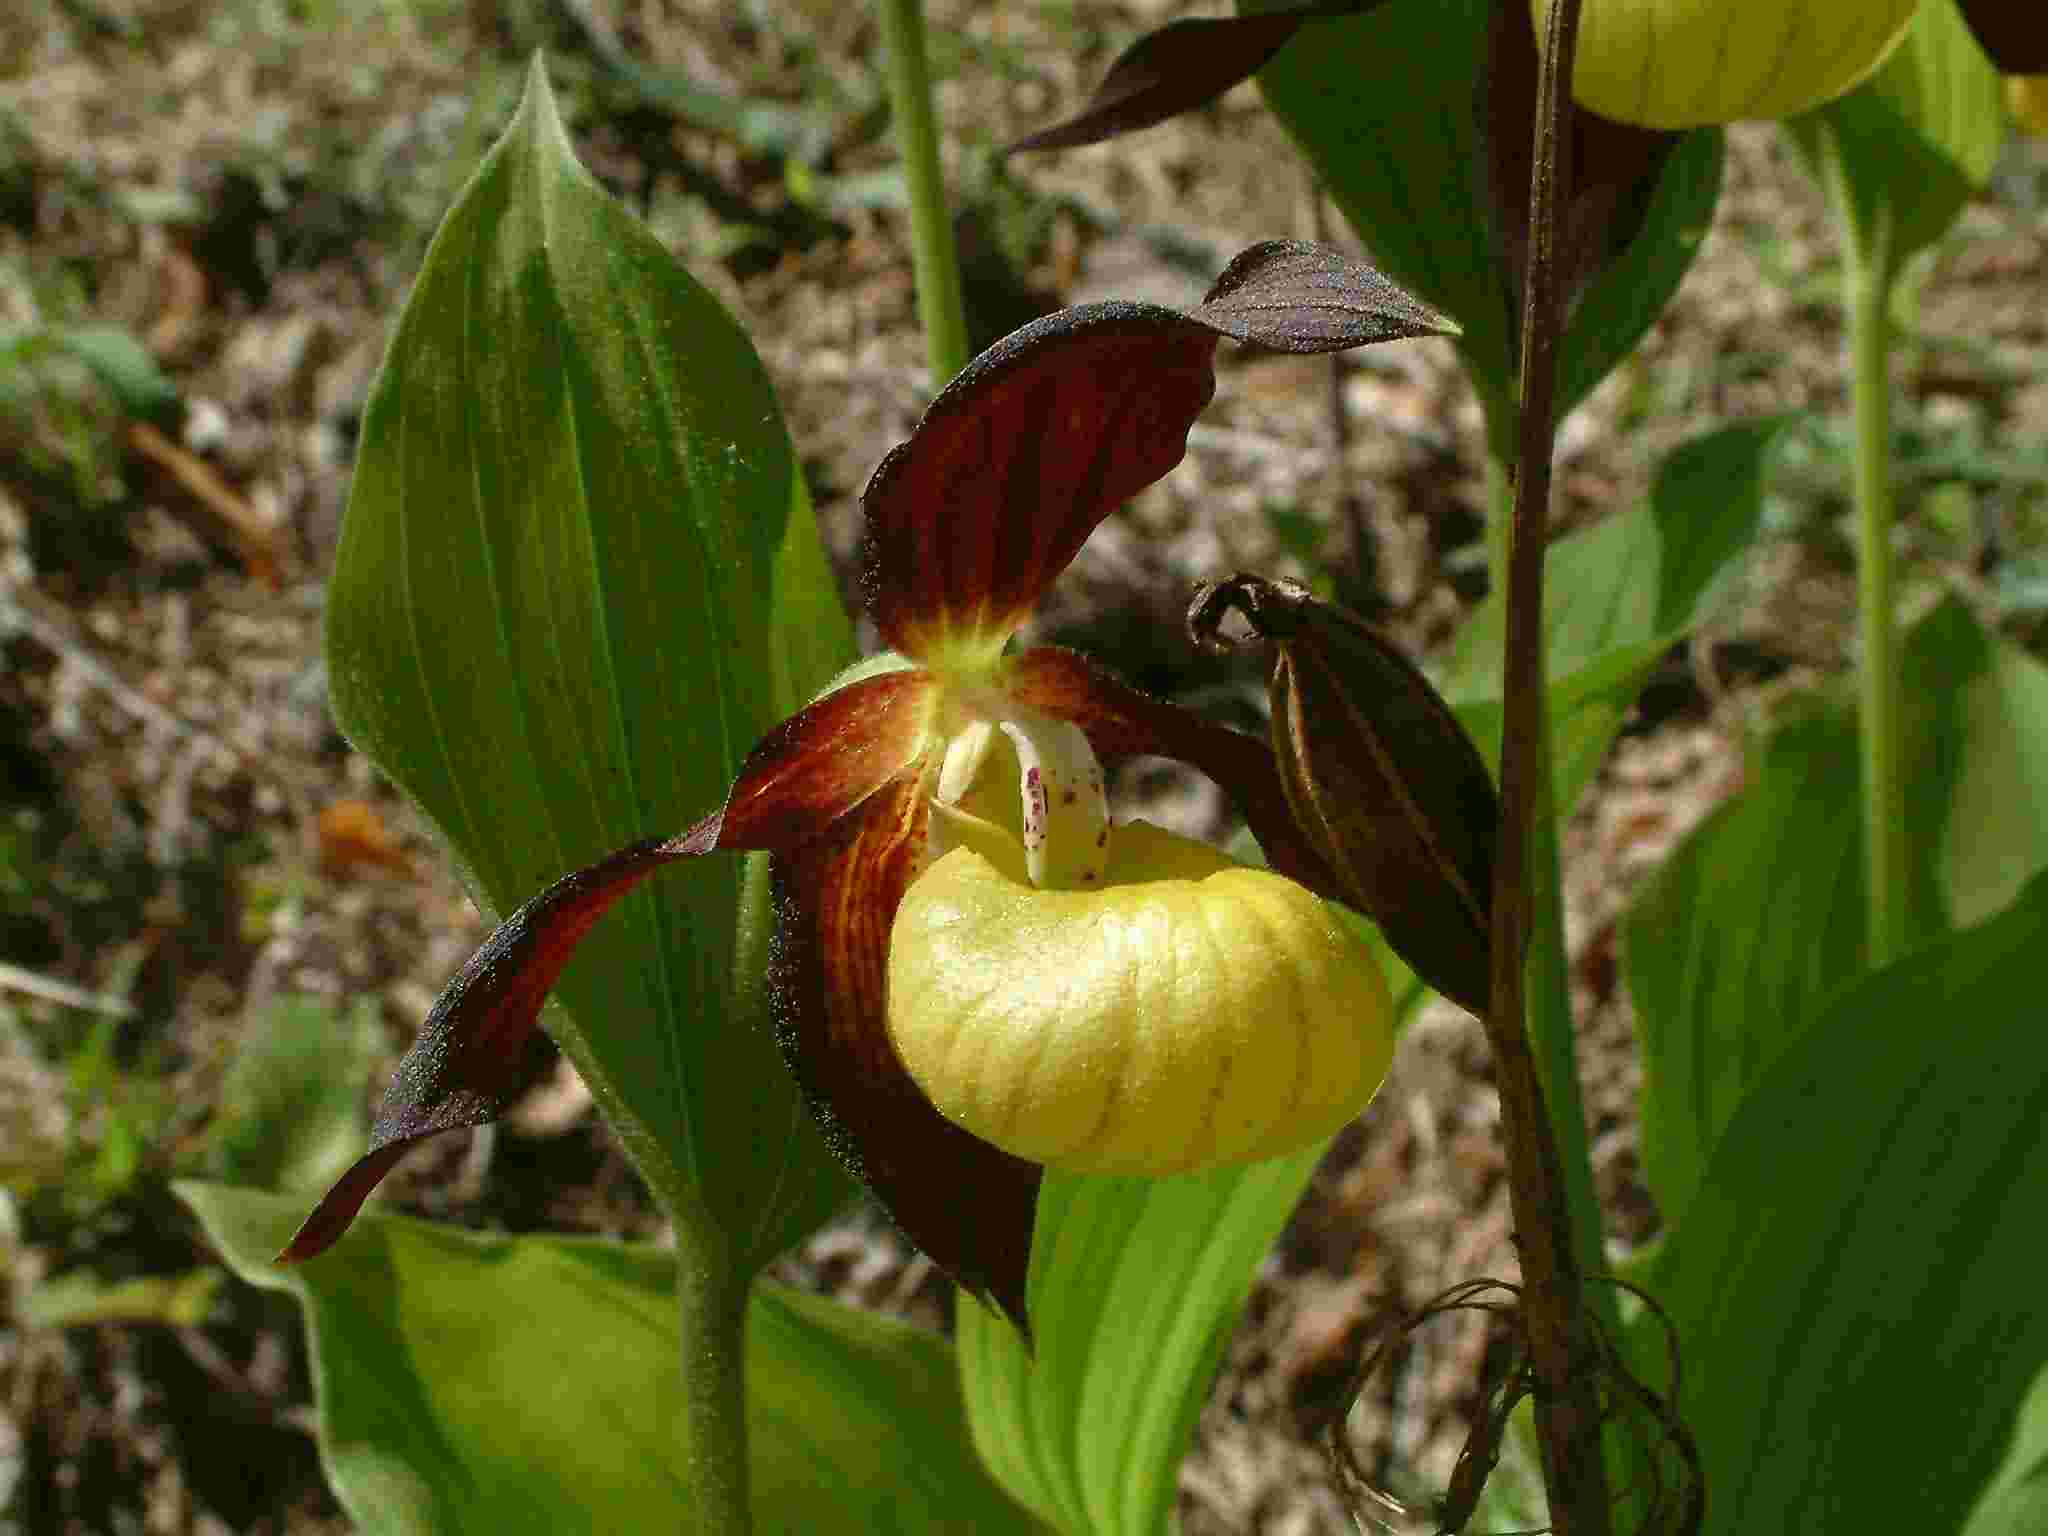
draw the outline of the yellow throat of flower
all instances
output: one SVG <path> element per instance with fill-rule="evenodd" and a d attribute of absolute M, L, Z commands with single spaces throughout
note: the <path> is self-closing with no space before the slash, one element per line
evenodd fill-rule
<path fill-rule="evenodd" d="M 1069 1171 L 1161 1175 L 1279 1155 L 1328 1136 L 1362 1109 L 1385 1075 L 1393 1047 L 1391 1002 L 1376 963 L 1337 914 L 1300 885 L 1144 823 L 1109 824 L 1101 770 L 1079 730 L 1062 722 L 1027 720 L 969 726 L 955 737 L 940 775 L 932 822 L 935 861 L 910 887 L 894 921 L 888 968 L 888 1029 L 905 1066 L 940 1110 L 972 1133 L 1017 1155 Z"/>

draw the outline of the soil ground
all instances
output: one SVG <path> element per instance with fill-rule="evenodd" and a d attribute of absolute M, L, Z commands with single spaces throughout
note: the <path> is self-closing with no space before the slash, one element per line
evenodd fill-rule
<path fill-rule="evenodd" d="M 194 1315 L 40 1326 L 34 1296 L 55 1275 L 111 1282 L 187 1272 L 210 1258 L 166 1182 L 200 1164 L 235 1049 L 296 999 L 370 1008 L 379 1060 L 392 1061 L 483 928 L 431 838 L 327 720 L 319 621 L 365 389 L 434 223 L 509 110 L 529 50 L 547 45 L 579 152 L 745 322 L 777 384 L 843 575 L 860 484 L 928 398 L 902 219 L 880 179 L 890 164 L 868 7 L 582 0 L 66 0 L 0 20 L 0 337 L 37 325 L 110 324 L 138 339 L 178 390 L 175 431 L 152 441 L 85 379 L 52 365 L 23 394 L 0 377 L 0 740 L 8 781 L 0 848 L 0 1251 L 0 1532 L 313 1533 L 347 1529 L 313 1459 L 304 1348 L 290 1308 L 231 1284 Z M 1843 669 L 1854 590 L 1843 533 L 1837 264 L 1822 204 L 1771 130 L 1735 131 L 1723 204 L 1693 274 L 1642 350 L 1566 425 L 1559 519 L 1575 527 L 1635 501 L 1666 450 L 1711 423 L 1782 409 L 1813 412 L 1774 491 L 1771 540 L 1708 633 L 1663 668 L 1566 834 L 1571 962 L 1597 1174 L 1618 1252 L 1657 1231 L 1635 1159 L 1636 1057 L 1616 938 L 1630 892 L 1743 777 L 1743 740 L 1774 697 Z M 1240 569 L 1348 582 L 1420 656 L 1436 656 L 1484 587 L 1478 412 L 1445 345 L 1416 344 L 1328 362 L 1232 359 L 1185 468 L 1100 530 L 1038 621 L 1039 636 L 1085 647 L 1140 682 L 1185 690 L 1193 665 L 1177 618 L 1194 583 Z M 1313 1439 L 1383 1308 L 1416 1305 L 1459 1278 L 1515 1274 L 1486 1051 L 1476 1022 L 1440 1004 L 1409 1028 L 1389 1084 L 1333 1151 L 1259 1279 L 1182 1479 L 1189 1534 L 1350 1530 Z M 1110 296 L 1186 300 L 1243 245 L 1322 228 L 1310 177 L 1252 91 L 1118 144 L 994 168 L 993 146 L 1074 108 L 1124 43 L 1178 11 L 1159 0 L 980 6 L 932 5 L 977 318 L 989 338 L 1044 306 Z M 1993 190 L 1917 278 L 1900 377 L 1900 436 L 1924 456 L 2041 438 L 2048 426 L 2041 155 L 2016 146 Z M 397 1206 L 479 1226 L 658 1235 L 660 1218 L 563 1066 L 498 1135 L 417 1155 L 391 1183 Z M 1389 1487 L 1440 1487 L 1460 1443 L 1489 1334 L 1479 1315 L 1429 1328 L 1367 1389 L 1348 1432 Z M 1957 586 L 2024 632 L 2039 616 L 2040 497 L 1963 518 L 1931 492 L 1905 507 L 1913 586 Z M 594 40 L 727 95 L 805 108 L 829 143 L 823 185 L 805 196 L 777 161 L 666 112 L 601 64 Z M 818 1234 L 779 1266 L 784 1279 L 944 1325 L 947 1285 L 869 1208 Z M 1219 835 L 1228 814 L 1211 787 L 1147 769 L 1120 784 L 1125 809 Z M 1204 679 L 1205 698 L 1246 709 L 1259 691 L 1241 673 Z M 1340 454 L 1332 398 L 1352 423 Z"/>

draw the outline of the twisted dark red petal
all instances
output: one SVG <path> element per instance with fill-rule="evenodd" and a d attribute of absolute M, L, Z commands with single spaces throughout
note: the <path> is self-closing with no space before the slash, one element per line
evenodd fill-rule
<path fill-rule="evenodd" d="M 482 1125 L 498 1118 L 526 1086 L 520 1067 L 544 1002 L 578 943 L 621 896 L 667 862 L 720 849 L 788 848 L 811 839 L 898 776 L 926 750 L 926 723 L 937 684 L 925 673 L 904 670 L 862 680 L 817 701 L 779 726 L 750 753 L 721 812 L 706 818 L 681 837 L 640 842 L 561 878 L 512 914 L 450 982 L 397 1070 L 372 1131 L 370 1149 L 325 1195 L 279 1258 L 285 1264 L 316 1256 L 342 1235 L 374 1188 L 413 1144 L 445 1130 Z"/>
<path fill-rule="evenodd" d="M 1103 518 L 1181 461 L 1189 428 L 1213 392 L 1214 329 L 1175 312 L 1147 304 L 1111 303 L 1074 307 L 1025 326 L 976 359 L 935 399 L 909 439 L 885 457 L 862 496 L 867 530 L 863 554 L 864 596 L 886 644 L 919 660 L 934 659 L 948 638 L 977 638 L 994 646 L 1013 631 Z"/>
<path fill-rule="evenodd" d="M 1030 708 L 1077 724 L 1100 757 L 1113 759 L 1137 755 L 1165 756 L 1184 762 L 1217 782 L 1231 798 L 1264 852 L 1271 868 L 1329 899 L 1347 901 L 1342 883 L 1300 831 L 1292 815 L 1269 743 L 1132 688 L 1075 652 L 1049 647 L 1030 650 L 1006 662 L 1002 685 L 1010 696 Z"/>
<path fill-rule="evenodd" d="M 996 1302 L 1028 1337 L 1025 1285 L 1040 1172 L 1037 1166 L 1000 1151 L 948 1122 L 917 1089 L 888 1040 L 885 1013 L 886 965 L 891 926 L 924 847 L 930 810 L 921 772 L 915 769 L 871 797 L 817 840 L 771 860 L 777 906 L 776 943 L 771 971 L 779 1037 L 786 1059 L 823 1124 L 829 1144 L 878 1197 L 911 1240 L 969 1291 Z"/>
<path fill-rule="evenodd" d="M 527 1085 L 520 1068 L 541 1007 L 581 938 L 625 893 L 666 863 L 714 848 L 718 818 L 710 816 L 679 838 L 644 840 L 561 878 L 512 914 L 470 959 L 438 998 L 387 1091 L 371 1135 L 370 1148 L 323 1197 L 277 1260 L 291 1264 L 319 1255 L 344 1233 L 369 1195 L 407 1150 L 422 1139 L 446 1130 L 482 1125 L 496 1119 Z"/>

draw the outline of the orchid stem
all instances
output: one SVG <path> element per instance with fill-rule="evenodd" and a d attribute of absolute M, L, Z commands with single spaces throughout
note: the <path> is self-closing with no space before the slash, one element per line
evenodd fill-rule
<path fill-rule="evenodd" d="M 1839 151 L 1830 143 L 1822 154 L 1844 249 L 1844 275 L 1854 428 L 1853 495 L 1858 533 L 1859 722 L 1867 916 L 1867 964 L 1878 969 L 1898 958 L 1905 945 L 1906 818 L 1901 814 L 1901 729 L 1892 540 L 1895 511 L 1889 474 L 1890 400 L 1888 371 L 1891 331 L 1888 303 L 1891 273 L 1889 232 L 1882 220 L 1868 230 L 1858 221 Z"/>
<path fill-rule="evenodd" d="M 684 1528 L 694 1536 L 746 1536 L 751 1529 L 748 1444 L 745 1410 L 744 1341 L 749 1278 L 717 1245 L 701 1246 L 690 1240 L 693 1234 L 679 1227 L 677 1285 L 688 1485 L 692 1502 Z"/>
<path fill-rule="evenodd" d="M 1533 874 L 1526 987 L 1527 1025 L 1553 1134 L 1559 1146 L 1566 1197 L 1582 1272 L 1604 1270 L 1603 1222 L 1596 1195 L 1581 1090 L 1576 1067 L 1576 1040 L 1570 1000 L 1562 901 L 1562 874 L 1554 775 L 1555 739 L 1546 713 L 1540 743 L 1543 794 L 1535 816 L 1530 868 Z M 1514 479 L 1510 468 L 1489 455 L 1485 478 L 1488 497 L 1489 561 L 1495 591 L 1508 586 L 1508 530 L 1513 524 Z M 1591 1291 L 1588 1301 L 1612 1331 L 1620 1329 L 1619 1309 L 1609 1289 Z M 1504 531 L 1498 539 L 1491 535 L 1495 526 Z"/>
<path fill-rule="evenodd" d="M 1571 176 L 1568 115 L 1580 0 L 1551 0 L 1541 64 L 1531 190 L 1529 256 L 1523 295 L 1513 506 L 1507 537 L 1503 674 L 1502 828 L 1493 895 L 1491 1006 L 1486 1022 L 1498 1079 L 1512 1210 L 1524 1284 L 1523 1324 L 1537 1378 L 1537 1416 L 1552 1529 L 1562 1536 L 1604 1536 L 1613 1528 L 1602 1442 L 1598 1339 L 1586 1305 L 1582 1242 L 1597 1242 L 1598 1225 L 1575 1239 L 1573 1178 L 1566 1171 L 1554 1120 L 1576 1104 L 1576 1070 L 1562 981 L 1562 949 L 1557 930 L 1556 846 L 1545 690 L 1543 586 L 1557 409 L 1556 368 L 1562 333 L 1564 294 L 1557 233 Z M 1536 1009 L 1530 1009 L 1527 971 L 1532 939 L 1541 978 Z M 1532 1015 L 1542 1030 L 1533 1049 L 1528 1024 Z M 1583 1146 L 1583 1123 L 1568 1138 Z"/>
<path fill-rule="evenodd" d="M 939 142 L 927 55 L 922 0 L 880 0 L 880 19 L 892 121 L 909 197 L 915 281 L 932 385 L 936 392 L 964 367 L 970 355 L 958 259 L 939 155 Z"/>

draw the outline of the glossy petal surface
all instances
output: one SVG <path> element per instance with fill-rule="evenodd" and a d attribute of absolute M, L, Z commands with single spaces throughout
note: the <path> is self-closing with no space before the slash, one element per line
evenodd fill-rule
<path fill-rule="evenodd" d="M 1279 1155 L 1323 1138 L 1361 1111 L 1385 1074 L 1393 1046 L 1391 1005 L 1376 963 L 1317 898 L 1292 881 L 1234 863 L 1208 846 L 1136 822 L 1114 829 L 1107 890 L 1063 891 L 1034 888 L 1025 877 L 1021 848 L 992 860 L 976 847 L 957 848 L 911 886 L 898 913 L 889 958 L 889 1033 L 920 1086 L 949 1118 L 1008 1151 L 1065 1171 L 1163 1176 Z"/>
<path fill-rule="evenodd" d="M 889 935 L 898 905 L 922 857 L 930 810 L 921 769 L 912 769 L 831 828 L 824 836 L 772 861 L 779 924 L 771 974 L 779 1037 L 789 1064 L 823 1122 L 831 1146 L 877 1194 L 909 1238 L 966 1288 L 997 1303 L 1021 1329 L 1025 1326 L 1025 1286 L 1039 1170 L 958 1128 L 937 1112 L 905 1070 L 887 1036 L 884 1007 Z"/>
<path fill-rule="evenodd" d="M 828 693 L 777 726 L 749 753 L 729 794 L 718 824 L 717 847 L 736 850 L 788 849 L 809 840 L 900 774 L 923 753 L 936 704 L 937 684 L 927 673 L 908 669 L 865 678 Z"/>
<path fill-rule="evenodd" d="M 1098 524 L 1132 495 L 1160 478 L 1182 460 L 1188 429 L 1213 392 L 1212 360 L 1218 338 L 1210 329 L 1174 311 L 1143 304 L 1109 303 L 1075 307 L 1025 326 L 976 359 L 938 395 L 909 439 L 884 458 L 864 493 L 863 589 L 885 644 L 928 664 L 987 663 Z"/>

